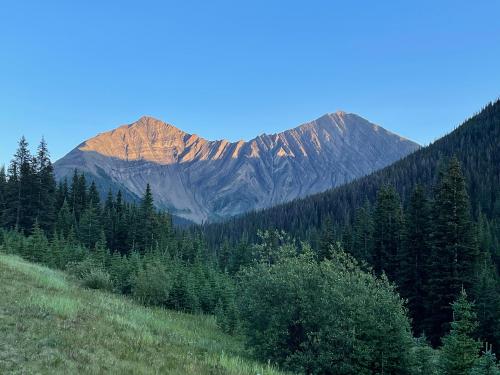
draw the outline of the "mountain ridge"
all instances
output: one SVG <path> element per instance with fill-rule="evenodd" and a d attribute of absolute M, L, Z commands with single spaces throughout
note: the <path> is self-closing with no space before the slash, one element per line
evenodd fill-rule
<path fill-rule="evenodd" d="M 257 230 L 282 230 L 301 240 L 308 240 L 317 245 L 319 234 L 326 222 L 340 228 L 347 224 L 352 224 L 356 215 L 356 210 L 367 202 L 374 204 L 379 189 L 385 185 L 392 185 L 399 194 L 403 202 L 407 202 L 415 186 L 422 185 L 428 193 L 433 191 L 442 164 L 452 157 L 457 157 L 461 164 L 471 198 L 471 211 L 476 217 L 483 213 L 488 218 L 494 217 L 500 207 L 500 151 L 500 99 L 497 99 L 467 118 L 453 130 L 428 145 L 384 168 L 340 186 L 307 197 L 260 210 L 246 213 L 221 223 L 211 223 L 203 227 L 204 239 L 212 246 L 224 239 L 236 243 L 244 236 L 250 242 L 257 240 Z"/>
<path fill-rule="evenodd" d="M 262 134 L 247 141 L 208 140 L 198 135 L 185 132 L 175 126 L 150 116 L 143 116 L 137 121 L 100 134 L 85 141 L 55 163 L 56 177 L 61 180 L 77 169 L 98 180 L 99 189 L 122 189 L 140 198 L 146 183 L 150 183 L 159 207 L 190 220 L 199 222 L 232 216 L 257 208 L 262 208 L 333 187 L 385 166 L 417 149 L 417 144 L 368 121 L 357 115 L 340 111 L 329 113 L 291 129 L 272 134 Z"/>

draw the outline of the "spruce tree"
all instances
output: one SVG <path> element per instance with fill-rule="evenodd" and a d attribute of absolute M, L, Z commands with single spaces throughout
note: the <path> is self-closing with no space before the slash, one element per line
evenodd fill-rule
<path fill-rule="evenodd" d="M 481 357 L 476 360 L 469 374 L 470 375 L 500 375 L 500 368 L 497 362 L 496 355 L 490 350 L 488 350 L 483 353 Z"/>
<path fill-rule="evenodd" d="M 356 211 L 353 228 L 352 253 L 357 259 L 363 260 L 368 262 L 372 262 L 373 234 L 374 229 L 371 211 L 370 203 L 366 200 L 364 205 L 358 209 Z"/>
<path fill-rule="evenodd" d="M 449 334 L 443 338 L 443 346 L 441 350 L 441 356 L 442 368 L 447 375 L 468 375 L 475 361 L 478 357 L 480 346 L 481 344 L 473 337 L 478 326 L 474 309 L 474 305 L 468 299 L 465 290 L 462 289 L 461 293 L 452 306 L 453 312 L 453 321 L 451 324 L 451 330 Z"/>
<path fill-rule="evenodd" d="M 90 205 L 83 213 L 80 220 L 78 227 L 78 232 L 80 241 L 88 248 L 93 249 L 100 238 L 102 228 L 100 223 L 99 216 L 94 206 Z"/>
<path fill-rule="evenodd" d="M 74 217 L 72 213 L 66 200 L 65 200 L 57 216 L 56 223 L 56 231 L 61 235 L 66 238 L 67 238 L 73 227 L 75 227 L 76 222 Z"/>
<path fill-rule="evenodd" d="M 420 334 L 424 331 L 423 320 L 426 314 L 429 303 L 427 292 L 429 272 L 429 259 L 431 252 L 431 215 L 429 203 L 422 186 L 417 186 L 411 196 L 408 208 L 406 212 L 403 239 L 403 243 L 399 257 L 399 267 L 398 278 L 400 294 L 408 301 L 409 312 L 413 323 L 413 330 L 416 334 Z"/>
<path fill-rule="evenodd" d="M 436 190 L 433 211 L 432 249 L 430 269 L 429 297 L 431 302 L 430 311 L 427 318 L 428 335 L 435 346 L 447 331 L 452 317 L 451 304 L 458 296 L 462 287 L 471 291 L 474 282 L 478 253 L 475 235 L 470 216 L 469 202 L 464 178 L 462 174 L 458 160 L 454 157 L 449 163 L 446 169 L 440 176 L 440 180 Z"/>
<path fill-rule="evenodd" d="M 479 322 L 478 334 L 481 339 L 491 344 L 496 348 L 500 347 L 500 287 L 498 275 L 495 267 L 491 260 L 490 252 L 482 250 L 480 256 L 480 260 L 477 269 L 477 279 L 472 290 L 474 296 L 476 309 Z"/>
<path fill-rule="evenodd" d="M 330 249 L 336 242 L 333 228 L 333 224 L 331 218 L 327 217 L 322 226 L 321 236 L 320 239 L 318 252 L 317 256 L 318 260 L 329 259 L 331 253 Z"/>
<path fill-rule="evenodd" d="M 23 136 L 19 142 L 17 150 L 10 164 L 8 172 L 9 176 L 6 188 L 6 200 L 7 204 L 4 218 L 6 226 L 27 232 L 31 231 L 36 218 L 35 205 L 36 199 L 34 195 L 35 180 L 34 161 L 28 147 L 28 143 Z"/>
<path fill-rule="evenodd" d="M 56 194 L 55 196 L 56 186 L 55 179 L 52 165 L 50 160 L 50 156 L 45 139 L 42 138 L 38 150 L 36 160 L 36 170 L 35 170 L 37 182 L 36 187 L 36 211 L 36 218 L 41 228 L 47 233 L 51 233 L 53 229 L 56 218 Z"/>
<path fill-rule="evenodd" d="M 104 205 L 102 216 L 102 221 L 103 227 L 107 241 L 108 248 L 112 250 L 116 250 L 115 245 L 115 237 L 116 219 L 117 221 L 116 215 L 116 211 L 114 206 L 113 195 L 111 189 L 108 192 Z"/>
<path fill-rule="evenodd" d="M 402 223 L 402 210 L 399 196 L 393 187 L 388 186 L 384 186 L 378 192 L 374 215 L 373 256 L 373 262 L 374 270 L 379 274 L 385 272 L 391 281 L 396 281 L 398 266 L 398 255 L 401 245 Z"/>
<path fill-rule="evenodd" d="M 61 208 L 64 202 L 69 200 L 69 192 L 68 183 L 66 178 L 64 178 L 64 180 L 59 182 L 56 192 L 56 212 L 58 212 Z"/>
<path fill-rule="evenodd" d="M 79 175 L 77 170 L 75 169 L 73 176 L 69 194 L 70 200 L 69 202 L 70 208 L 77 221 L 79 221 L 81 215 L 85 209 L 87 204 L 87 188 L 85 176 L 83 174 Z"/>
<path fill-rule="evenodd" d="M 141 202 L 140 211 L 140 225 L 138 228 L 138 236 L 140 249 L 145 250 L 151 249 L 155 241 L 157 226 L 156 214 L 151 189 L 149 184 L 147 184 L 145 192 Z"/>
<path fill-rule="evenodd" d="M 5 193 L 6 195 L 7 182 L 5 170 L 4 166 L 3 165 L 0 169 L 0 226 L 2 226 L 4 221 L 4 215 L 6 207 L 6 198 Z"/>
<path fill-rule="evenodd" d="M 100 197 L 97 187 L 94 181 L 93 180 L 89 188 L 87 198 L 87 205 L 92 205 L 95 209 L 98 213 L 99 212 L 101 208 L 101 204 Z"/>

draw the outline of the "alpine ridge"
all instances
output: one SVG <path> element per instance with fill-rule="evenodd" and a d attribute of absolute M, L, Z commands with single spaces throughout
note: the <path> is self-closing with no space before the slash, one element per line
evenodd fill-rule
<path fill-rule="evenodd" d="M 85 173 L 87 177 L 94 180 L 103 194 L 109 189 L 116 190 L 120 189 L 130 198 L 135 199 L 141 196 L 148 182 L 151 186 L 158 207 L 168 210 L 175 215 L 198 223 L 209 220 L 216 220 L 267 207 L 335 187 L 384 167 L 405 156 L 418 148 L 417 144 L 373 124 L 357 115 L 338 111 L 286 131 L 275 134 L 262 134 L 249 141 L 230 142 L 226 140 L 209 141 L 195 134 L 189 134 L 169 124 L 148 116 L 141 117 L 138 121 L 98 135 L 82 143 L 55 163 L 56 177 L 60 180 L 73 174 L 75 169 Z"/>

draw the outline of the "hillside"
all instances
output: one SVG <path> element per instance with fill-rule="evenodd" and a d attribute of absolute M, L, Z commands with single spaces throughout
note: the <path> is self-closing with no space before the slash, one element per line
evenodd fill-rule
<path fill-rule="evenodd" d="M 225 222 L 205 225 L 202 229 L 206 240 L 213 246 L 217 246 L 224 238 L 236 242 L 244 236 L 251 241 L 255 240 L 257 230 L 280 228 L 300 238 L 313 238 L 328 217 L 335 223 L 348 223 L 352 221 L 355 209 L 368 200 L 373 203 L 378 189 L 386 183 L 394 186 L 405 202 L 416 184 L 422 184 L 429 192 L 433 187 L 442 163 L 452 156 L 458 156 L 467 182 L 473 213 L 476 217 L 480 211 L 490 218 L 500 216 L 500 100 L 488 105 L 479 113 L 469 119 L 449 134 L 387 167 L 343 186 L 318 194 L 263 210 L 249 213 Z"/>
<path fill-rule="evenodd" d="M 260 209 L 335 187 L 388 165 L 418 148 L 417 144 L 390 132 L 356 115 L 339 111 L 335 113 L 327 114 L 313 121 L 277 134 L 263 134 L 249 141 L 230 142 L 226 140 L 209 141 L 195 134 L 189 134 L 169 124 L 150 117 L 144 117 L 133 123 L 98 135 L 84 142 L 55 163 L 56 177 L 60 180 L 66 177 L 71 178 L 76 168 L 95 181 L 103 196 L 107 193 L 108 189 L 122 190 L 128 200 L 133 200 L 142 196 L 148 182 L 151 186 L 157 206 L 168 210 L 175 215 L 195 222 L 214 221 L 240 214 L 255 209 Z"/>
<path fill-rule="evenodd" d="M 149 374 L 153 373 L 172 374 L 278 374 L 278 372 L 242 358 L 244 352 L 239 342 L 219 331 L 211 317 L 196 316 L 159 309 L 146 308 L 135 304 L 128 299 L 105 293 L 81 288 L 61 273 L 24 261 L 17 257 L 0 254 L 0 373 L 17 374 L 35 373 L 40 374 L 62 374 L 75 373 L 88 374 L 105 373 L 128 374 Z"/>

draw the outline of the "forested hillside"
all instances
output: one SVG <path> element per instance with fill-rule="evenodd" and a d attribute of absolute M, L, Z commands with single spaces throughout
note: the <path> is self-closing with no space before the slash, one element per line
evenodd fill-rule
<path fill-rule="evenodd" d="M 219 223 L 208 224 L 203 228 L 204 238 L 210 245 L 215 246 L 227 239 L 232 243 L 244 238 L 251 242 L 257 238 L 257 231 L 277 228 L 300 238 L 314 241 L 318 235 L 318 230 L 331 220 L 336 226 L 354 222 L 355 210 L 368 202 L 374 204 L 377 192 L 383 185 L 392 185 L 406 205 L 415 186 L 420 183 L 428 193 L 435 185 L 441 166 L 454 155 L 461 163 L 471 201 L 473 217 L 477 219 L 481 213 L 490 219 L 500 216 L 500 100 L 488 105 L 479 113 L 466 121 L 451 133 L 386 168 L 343 186 L 325 192 L 260 211 L 253 212 Z"/>

